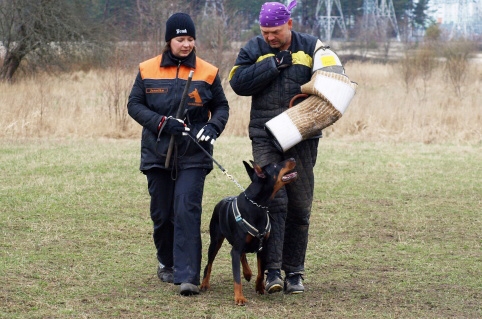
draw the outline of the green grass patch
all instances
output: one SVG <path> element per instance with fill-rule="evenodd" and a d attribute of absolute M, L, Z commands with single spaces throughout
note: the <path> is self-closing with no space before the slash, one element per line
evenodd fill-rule
<path fill-rule="evenodd" d="M 440 145 L 351 142 L 326 138 L 321 141 L 316 169 L 316 181 L 306 265 L 305 294 L 296 296 L 274 295 L 258 296 L 254 290 L 254 282 L 243 284 L 248 303 L 246 307 L 234 307 L 231 265 L 228 244 L 224 245 L 213 265 L 212 290 L 195 297 L 180 297 L 176 287 L 157 280 L 146 178 L 138 171 L 140 142 L 131 140 L 72 140 L 0 141 L 0 318 L 377 318 L 481 318 L 482 282 L 482 146 Z M 248 138 L 224 137 L 216 142 L 215 159 L 244 187 L 249 183 L 241 161 L 251 159 Z M 208 228 L 212 208 L 222 197 L 239 193 L 240 189 L 215 166 L 206 183 L 202 224 L 204 268 L 209 241 Z M 255 255 L 249 255 L 250 264 L 255 271 Z"/>

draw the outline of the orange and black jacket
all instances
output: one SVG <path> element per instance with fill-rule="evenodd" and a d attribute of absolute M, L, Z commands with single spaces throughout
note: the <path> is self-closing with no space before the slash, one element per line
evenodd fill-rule
<path fill-rule="evenodd" d="M 154 168 L 163 168 L 171 135 L 162 131 L 158 138 L 158 128 L 163 116 L 169 116 L 176 117 L 177 112 L 188 77 L 190 70 L 194 71 L 186 102 L 186 113 L 184 120 L 190 129 L 190 134 L 195 137 L 198 131 L 208 123 L 213 124 L 220 135 L 224 129 L 229 117 L 229 106 L 223 90 L 217 68 L 196 56 L 193 51 L 186 59 L 179 60 L 167 52 L 149 60 L 140 63 L 138 74 L 129 97 L 127 108 L 129 115 L 143 127 L 141 145 L 141 157 L 140 170 L 144 171 Z M 196 168 L 212 169 L 213 165 L 212 159 L 208 156 L 193 142 L 189 136 L 177 136 L 176 145 L 171 162 L 175 161 L 177 169 Z M 204 142 L 200 144 L 212 154 L 212 144 Z"/>

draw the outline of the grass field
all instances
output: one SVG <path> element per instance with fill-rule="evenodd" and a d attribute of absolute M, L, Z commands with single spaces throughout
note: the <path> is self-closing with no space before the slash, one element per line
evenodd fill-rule
<path fill-rule="evenodd" d="M 229 248 L 225 243 L 214 264 L 212 290 L 195 297 L 180 297 L 175 286 L 159 282 L 156 276 L 156 259 L 151 237 L 151 227 L 146 179 L 138 172 L 139 140 L 81 139 L 1 139 L 0 147 L 0 318 L 482 318 L 482 280 L 482 151 L 480 142 L 469 145 L 443 143 L 435 144 L 408 142 L 356 142 L 328 137 L 321 141 L 316 169 L 316 185 L 306 266 L 306 294 L 295 296 L 273 295 L 259 296 L 254 293 L 254 283 L 243 283 L 248 303 L 246 307 L 234 307 Z M 248 139 L 233 136 L 220 138 L 216 143 L 215 158 L 245 187 L 248 182 L 241 161 L 251 159 Z M 209 175 L 206 184 L 202 225 L 204 265 L 208 246 L 208 222 L 213 206 L 221 197 L 238 193 L 236 186 L 223 175 L 218 168 Z M 254 269 L 254 254 L 248 258 Z"/>
<path fill-rule="evenodd" d="M 348 77 L 360 85 L 346 114 L 334 125 L 326 129 L 320 145 L 305 275 L 306 293 L 299 296 L 255 295 L 254 283 L 243 283 L 248 303 L 246 307 L 234 306 L 229 246 L 225 244 L 213 265 L 212 290 L 192 298 L 178 296 L 177 287 L 159 282 L 157 278 L 146 179 L 139 171 L 140 126 L 127 116 L 125 104 L 137 71 L 120 69 L 80 71 L 56 76 L 42 74 L 10 83 L 0 83 L 0 282 L 0 318 L 393 318 L 482 318 L 482 151 L 481 64 L 474 61 L 460 61 L 457 70 L 466 70 L 455 83 L 446 62 L 433 64 L 433 69 L 419 68 L 420 63 L 409 57 L 391 64 L 350 62 L 345 65 Z M 249 140 L 246 136 L 250 98 L 237 96 L 225 82 L 225 92 L 230 104 L 230 118 L 225 131 L 216 143 L 215 157 L 244 187 L 249 183 L 241 161 L 251 159 Z M 209 242 L 208 225 L 212 209 L 222 197 L 237 194 L 240 190 L 215 167 L 206 182 L 202 223 L 204 266 Z M 248 257 L 254 270 L 255 255 Z"/>

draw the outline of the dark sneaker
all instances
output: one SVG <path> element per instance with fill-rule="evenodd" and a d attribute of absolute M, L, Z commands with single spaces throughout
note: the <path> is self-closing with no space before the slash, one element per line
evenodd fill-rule
<path fill-rule="evenodd" d="M 270 294 L 274 293 L 279 292 L 283 289 L 283 283 L 280 270 L 274 269 L 269 269 L 267 273 L 266 281 L 266 285 L 265 287 L 266 291 Z"/>
<path fill-rule="evenodd" d="M 184 296 L 188 296 L 195 295 L 199 294 L 199 287 L 193 284 L 189 283 L 181 283 L 180 288 L 180 294 Z"/>
<path fill-rule="evenodd" d="M 295 294 L 302 293 L 304 292 L 304 288 L 302 280 L 303 280 L 303 277 L 301 273 L 287 273 L 286 276 L 284 283 L 284 293 L 287 294 Z"/>
<path fill-rule="evenodd" d="M 170 267 L 166 267 L 159 263 L 157 271 L 157 274 L 160 280 L 163 282 L 173 283 L 173 269 Z"/>

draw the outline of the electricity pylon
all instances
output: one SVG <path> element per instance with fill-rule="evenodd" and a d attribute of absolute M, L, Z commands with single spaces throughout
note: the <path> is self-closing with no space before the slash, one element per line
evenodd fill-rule
<path fill-rule="evenodd" d="M 476 31 L 477 22 L 475 21 L 478 14 L 472 15 L 470 13 L 470 6 L 473 5 L 477 11 L 478 7 L 475 0 L 458 0 L 457 17 L 455 21 L 452 26 L 449 38 L 453 38 L 457 35 L 467 38 L 474 34 Z"/>
<path fill-rule="evenodd" d="M 376 33 L 380 36 L 386 33 L 388 29 L 388 23 L 389 21 L 393 29 L 396 34 L 397 40 L 400 41 L 400 34 L 392 0 L 383 0 L 364 0 L 363 7 L 364 14 L 363 17 L 363 27 L 365 31 L 371 31 Z"/>
<path fill-rule="evenodd" d="M 388 26 L 387 25 L 388 20 L 392 26 L 393 29 L 396 34 L 397 40 L 400 41 L 400 35 L 398 25 L 392 0 L 388 0 L 388 5 L 386 0 L 380 0 L 378 11 L 378 17 L 380 21 L 384 24 L 384 29 L 386 30 Z"/>
<path fill-rule="evenodd" d="M 319 0 L 317 4 L 316 11 L 316 20 L 321 30 L 323 30 L 325 34 L 324 40 L 328 42 L 330 41 L 332 36 L 335 25 L 338 24 L 344 37 L 347 38 L 348 36 L 345 24 L 342 10 L 340 0 Z M 335 3 L 336 8 L 332 7 Z"/>

